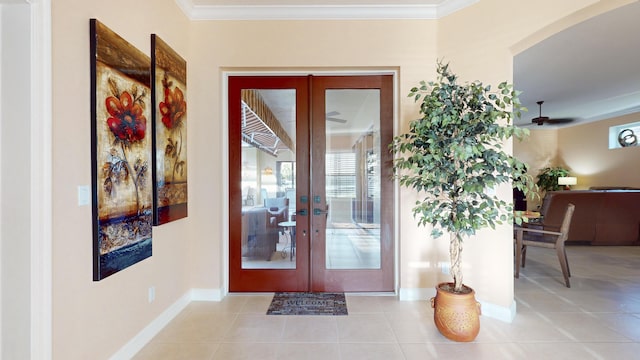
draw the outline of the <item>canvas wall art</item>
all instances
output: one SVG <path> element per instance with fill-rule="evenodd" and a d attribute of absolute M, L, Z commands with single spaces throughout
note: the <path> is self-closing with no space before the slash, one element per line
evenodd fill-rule
<path fill-rule="evenodd" d="M 153 161 L 155 165 L 153 173 L 154 197 L 155 201 L 154 214 L 154 224 L 158 225 L 182 218 L 187 216 L 187 114 L 186 93 L 187 89 L 186 68 L 186 61 L 180 56 L 159 37 L 153 33 L 151 37 L 152 88 L 154 139 Z"/>
<path fill-rule="evenodd" d="M 153 196 L 152 177 L 152 140 L 149 123 L 151 112 L 150 58 L 94 18 L 90 22 L 91 78 L 93 227 L 94 280 L 101 280 L 152 255 Z"/>

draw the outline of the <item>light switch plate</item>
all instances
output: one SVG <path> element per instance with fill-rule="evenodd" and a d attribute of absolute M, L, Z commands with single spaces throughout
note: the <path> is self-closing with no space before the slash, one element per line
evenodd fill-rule
<path fill-rule="evenodd" d="M 84 206 L 89 204 L 90 195 L 89 186 L 87 185 L 80 185 L 82 186 L 78 186 L 77 190 L 78 202 L 78 206 Z"/>
<path fill-rule="evenodd" d="M 151 303 L 155 300 L 155 286 L 152 286 L 148 288 L 148 302 Z"/>

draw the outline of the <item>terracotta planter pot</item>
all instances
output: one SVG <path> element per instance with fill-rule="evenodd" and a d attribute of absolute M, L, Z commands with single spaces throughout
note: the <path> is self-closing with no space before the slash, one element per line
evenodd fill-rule
<path fill-rule="evenodd" d="M 435 297 L 431 299 L 431 304 L 434 309 L 434 319 L 436 326 L 442 335 L 451 340 L 462 342 L 469 342 L 474 340 L 479 332 L 480 328 L 479 316 L 481 313 L 480 304 L 475 299 L 475 291 L 467 286 L 462 286 L 470 291 L 468 293 L 458 294 L 448 291 L 447 288 L 453 288 L 453 283 L 440 283 L 436 288 L 437 293 Z"/>

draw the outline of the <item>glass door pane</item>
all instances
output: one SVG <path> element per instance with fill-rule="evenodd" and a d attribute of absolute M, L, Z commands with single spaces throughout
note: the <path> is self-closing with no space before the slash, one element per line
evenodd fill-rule
<path fill-rule="evenodd" d="M 296 89 L 243 89 L 241 105 L 242 126 L 241 168 L 242 196 L 243 201 L 241 214 L 242 222 L 241 239 L 242 269 L 296 269 L 295 246 L 296 227 L 295 216 L 295 205 L 296 183 L 295 179 L 296 149 L 295 143 L 296 135 Z"/>
<path fill-rule="evenodd" d="M 326 90 L 325 99 L 326 122 L 325 126 L 326 136 L 325 181 L 328 213 L 326 227 L 326 269 L 379 269 L 381 265 L 380 220 L 380 91 L 376 89 L 339 89 L 341 90 Z"/>

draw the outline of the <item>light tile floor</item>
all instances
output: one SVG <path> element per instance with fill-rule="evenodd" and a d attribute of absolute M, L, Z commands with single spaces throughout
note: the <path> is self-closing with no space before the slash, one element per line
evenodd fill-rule
<path fill-rule="evenodd" d="M 181 313 L 138 354 L 134 359 L 222 359 L 226 360 L 245 359 L 311 360 L 320 359 L 345 360 L 374 359 L 492 359 L 640 359 L 640 247 L 594 247 L 570 246 L 568 252 L 572 275 L 570 289 L 565 287 L 554 251 L 529 247 L 526 267 L 514 282 L 518 313 L 512 324 L 481 316 L 481 332 L 472 343 L 454 343 L 442 337 L 433 324 L 433 313 L 428 301 L 400 301 L 390 296 L 347 296 L 349 316 L 265 316 L 272 295 L 230 295 L 220 302 L 193 302 Z"/>

